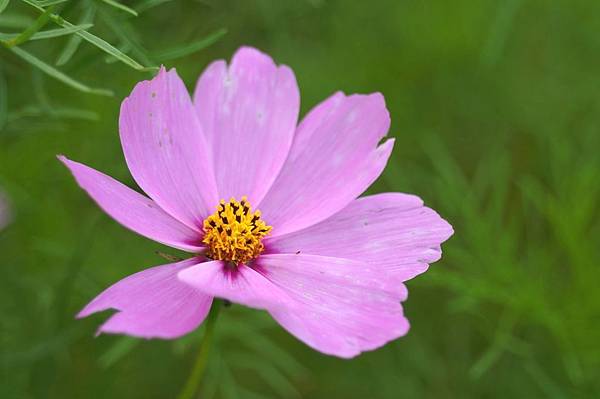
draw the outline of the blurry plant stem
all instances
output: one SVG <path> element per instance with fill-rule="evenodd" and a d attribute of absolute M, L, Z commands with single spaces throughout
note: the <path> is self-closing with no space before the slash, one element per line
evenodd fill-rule
<path fill-rule="evenodd" d="M 220 309 L 222 305 L 222 300 L 215 299 L 213 303 L 206 322 L 206 329 L 204 335 L 200 344 L 200 348 L 198 353 L 191 373 L 187 380 L 183 389 L 180 393 L 178 399 L 194 399 L 207 366 L 208 357 L 213 340 L 216 323 Z"/>

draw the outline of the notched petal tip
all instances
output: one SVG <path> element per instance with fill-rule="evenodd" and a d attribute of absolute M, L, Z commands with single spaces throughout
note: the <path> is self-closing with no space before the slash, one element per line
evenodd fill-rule
<path fill-rule="evenodd" d="M 149 89 L 153 99 L 157 96 L 157 85 L 164 81 L 166 82 L 170 79 L 177 79 L 182 80 L 179 76 L 175 67 L 168 69 L 163 65 L 161 65 L 158 72 L 155 76 L 150 79 L 143 80 L 136 83 L 128 96 L 123 99 L 120 110 L 122 115 L 124 109 L 124 105 L 130 102 L 134 96 L 138 93 L 143 93 Z"/>

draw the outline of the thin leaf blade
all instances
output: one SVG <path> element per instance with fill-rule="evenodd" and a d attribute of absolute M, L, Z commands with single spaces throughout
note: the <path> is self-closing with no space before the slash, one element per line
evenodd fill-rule
<path fill-rule="evenodd" d="M 78 36 L 107 53 L 113 56 L 127 65 L 137 70 L 144 71 L 154 71 L 158 69 L 156 66 L 146 67 L 140 64 L 125 54 L 109 43 L 102 39 L 86 31 L 81 31 L 74 33 Z M 74 25 L 58 15 L 52 13 L 49 18 L 58 25 L 66 28 L 69 27 L 73 27 Z M 45 10 L 36 3 L 31 0 L 21 0 L 24 2 L 38 9 L 39 11 L 44 12 Z"/>
<path fill-rule="evenodd" d="M 76 52 L 80 45 L 82 41 L 82 37 L 79 35 L 73 35 L 69 40 L 63 50 L 60 54 L 55 63 L 58 66 L 64 65 L 71 59 Z M 92 21 L 96 11 L 96 7 L 90 6 L 85 9 L 85 10 L 80 19 L 80 24 L 87 23 Z"/>
<path fill-rule="evenodd" d="M 47 30 L 38 32 L 31 37 L 30 40 L 41 40 L 59 37 L 68 35 L 92 28 L 94 25 L 90 23 L 88 24 L 73 25 L 72 27 Z"/>
<path fill-rule="evenodd" d="M 35 22 L 21 33 L 14 38 L 4 43 L 5 46 L 9 48 L 20 44 L 25 42 L 45 25 L 49 21 L 50 15 L 54 8 L 50 6 Z"/>
<path fill-rule="evenodd" d="M 39 6 L 44 7 L 48 7 L 63 3 L 67 2 L 69 0 L 38 0 L 37 3 Z"/>
<path fill-rule="evenodd" d="M 1 13 L 5 10 L 9 3 L 9 0 L 0 0 L 0 13 Z"/>
<path fill-rule="evenodd" d="M 120 3 L 115 0 L 102 0 L 105 4 L 109 5 L 122 11 L 124 11 L 132 15 L 137 17 L 138 15 L 137 11 Z"/>
<path fill-rule="evenodd" d="M 220 29 L 205 37 L 191 43 L 190 43 L 153 54 L 153 58 L 161 62 L 183 57 L 204 49 L 216 42 L 227 33 L 227 29 Z"/>
<path fill-rule="evenodd" d="M 30 53 L 18 47 L 13 47 L 8 49 L 24 60 L 48 75 L 48 76 L 52 77 L 77 90 L 88 93 L 108 96 L 112 96 L 114 94 L 110 91 L 105 89 L 100 89 L 92 88 L 72 78 L 36 57 Z"/>

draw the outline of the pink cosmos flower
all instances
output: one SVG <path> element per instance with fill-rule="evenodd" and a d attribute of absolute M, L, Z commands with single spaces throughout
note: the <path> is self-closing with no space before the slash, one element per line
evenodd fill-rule
<path fill-rule="evenodd" d="M 441 254 L 440 244 L 453 234 L 451 226 L 413 194 L 389 193 L 357 198 L 379 177 L 391 153 L 393 138 L 379 144 L 388 131 L 390 120 L 382 94 L 348 95 L 338 92 L 319 104 L 298 123 L 299 91 L 293 72 L 286 66 L 277 66 L 270 57 L 253 48 L 243 47 L 236 52 L 229 66 L 222 60 L 211 63 L 200 77 L 192 100 L 177 73 L 163 68 L 154 79 L 138 83 L 121 107 L 120 136 L 127 166 L 146 197 L 92 168 L 60 156 L 60 160 L 70 169 L 80 186 L 115 220 L 139 234 L 166 245 L 194 254 L 187 260 L 144 270 L 121 280 L 100 294 L 77 315 L 81 318 L 106 309 L 118 310 L 98 330 L 148 338 L 177 338 L 201 325 L 215 297 L 267 311 L 289 332 L 316 350 L 341 357 L 352 357 L 364 351 L 372 350 L 405 334 L 409 328 L 401 304 L 408 294 L 403 282 L 425 271 Z"/>

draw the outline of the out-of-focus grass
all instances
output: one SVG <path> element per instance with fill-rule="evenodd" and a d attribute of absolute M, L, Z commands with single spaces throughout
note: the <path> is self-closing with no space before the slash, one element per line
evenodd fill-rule
<path fill-rule="evenodd" d="M 600 127 L 598 3 L 566 0 L 454 1 L 239 1 L 122 2 L 143 14 L 138 18 L 104 7 L 102 11 L 125 22 L 115 44 L 140 61 L 141 47 L 158 51 L 203 38 L 223 27 L 230 32 L 213 47 L 166 63 L 176 67 L 191 88 L 202 68 L 217 57 L 229 57 L 240 44 L 254 44 L 295 69 L 301 87 L 303 112 L 334 91 L 385 93 L 397 143 L 389 166 L 371 192 L 404 191 L 419 194 L 454 225 L 456 234 L 444 247 L 444 259 L 409 284 L 410 296 L 404 307 L 413 327 L 407 337 L 349 362 L 322 356 L 294 340 L 261 313 L 234 306 L 224 311 L 217 327 L 218 340 L 202 397 L 229 398 L 276 397 L 414 398 L 513 397 L 586 398 L 600 395 L 600 310 L 599 271 Z M 93 339 L 94 329 L 105 316 L 73 321 L 76 311 L 103 288 L 129 273 L 164 261 L 153 253 L 164 249 L 121 228 L 98 210 L 53 157 L 64 152 L 133 185 L 122 159 L 117 136 L 118 103 L 145 74 L 105 60 L 94 48 L 82 42 L 64 71 L 88 84 L 115 90 L 115 99 L 86 95 L 30 72 L 29 67 L 2 51 L 0 63 L 8 94 L 5 107 L 7 120 L 0 130 L 0 185 L 12 199 L 14 222 L 0 234 L 0 398 L 126 397 L 130 398 L 173 397 L 186 377 L 202 330 L 175 342 L 133 340 L 109 335 Z M 49 60 L 57 60 L 70 39 L 66 37 L 27 47 Z M 0 16 L 0 24 L 22 27 L 32 22 L 36 14 L 14 15 L 14 0 Z M 66 112 L 74 107 L 94 114 Z"/>

